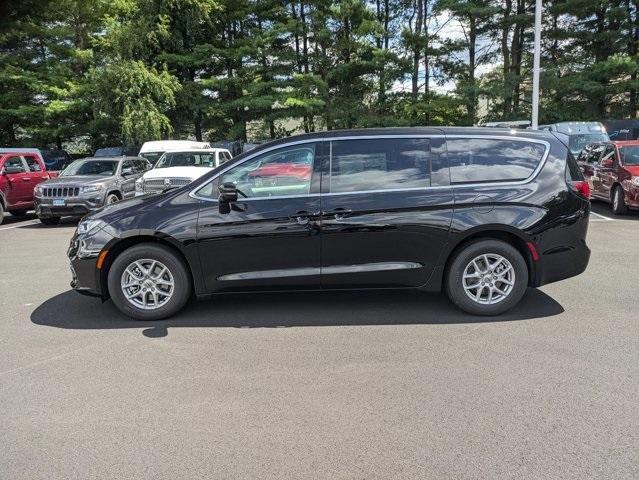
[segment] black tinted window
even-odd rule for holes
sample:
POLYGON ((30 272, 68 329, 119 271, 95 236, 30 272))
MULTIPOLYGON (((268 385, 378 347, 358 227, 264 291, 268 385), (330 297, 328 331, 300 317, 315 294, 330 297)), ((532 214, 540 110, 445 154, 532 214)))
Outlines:
POLYGON ((332 148, 330 183, 330 192, 345 192, 421 188, 431 186, 432 158, 429 139, 417 138, 415 139, 369 139, 332 141, 332 148))
POLYGON ((465 139, 447 139, 447 146, 450 169, 451 183, 468 183, 498 181, 508 181, 523 180, 529 177, 542 159, 545 149, 543 145, 530 142, 506 139, 472 138, 465 139))

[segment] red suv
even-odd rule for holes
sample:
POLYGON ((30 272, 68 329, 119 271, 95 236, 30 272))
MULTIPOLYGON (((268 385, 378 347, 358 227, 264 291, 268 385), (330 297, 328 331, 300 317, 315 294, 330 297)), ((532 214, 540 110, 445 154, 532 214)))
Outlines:
POLYGON ((626 212, 628 208, 639 209, 639 139, 630 141, 602 142, 589 145, 583 149, 577 160, 591 188, 591 198, 610 202, 614 213, 620 215, 626 212))
POLYGON ((5 152, 0 151, 0 223, 2 223, 5 210, 16 216, 24 216, 28 210, 34 208, 34 189, 37 184, 51 178, 40 155, 30 151, 21 152, 17 151, 5 152))

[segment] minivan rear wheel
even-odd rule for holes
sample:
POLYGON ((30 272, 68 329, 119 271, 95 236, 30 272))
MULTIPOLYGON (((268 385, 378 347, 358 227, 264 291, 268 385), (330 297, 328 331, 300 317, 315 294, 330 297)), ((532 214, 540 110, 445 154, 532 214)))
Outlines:
POLYGON ((161 245, 147 243, 134 246, 126 250, 116 257, 108 273, 108 286, 110 295, 117 308, 126 315, 141 320, 157 320, 168 317, 178 312, 187 302, 191 293, 191 277, 183 261, 170 249, 161 245))
POLYGON ((474 315, 491 316, 503 313, 515 306, 522 299, 528 284, 528 270, 526 262, 523 257, 515 247, 503 241, 494 239, 482 239, 466 245, 456 253, 449 266, 445 280, 445 289, 448 296, 455 305, 466 312, 474 315))

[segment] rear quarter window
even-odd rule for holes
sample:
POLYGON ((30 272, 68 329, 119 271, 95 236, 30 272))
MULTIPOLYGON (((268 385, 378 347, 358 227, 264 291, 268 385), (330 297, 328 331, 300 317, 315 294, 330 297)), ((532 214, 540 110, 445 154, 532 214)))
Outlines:
POLYGON ((523 140, 484 138, 455 138, 447 140, 447 152, 449 160, 451 183, 456 184, 509 181, 517 181, 524 180, 531 176, 543 158, 546 149, 545 145, 523 140))

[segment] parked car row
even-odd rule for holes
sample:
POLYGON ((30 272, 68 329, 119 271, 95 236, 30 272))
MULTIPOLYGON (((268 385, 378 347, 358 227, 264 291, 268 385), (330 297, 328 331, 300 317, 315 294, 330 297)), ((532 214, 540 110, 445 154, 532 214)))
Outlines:
POLYGON ((62 216, 81 217, 112 203, 135 196, 161 192, 186 185, 233 158, 228 150, 219 148, 210 148, 206 142, 172 141, 147 142, 142 146, 140 156, 106 156, 106 151, 96 152, 96 156, 77 160, 71 163, 60 173, 47 170, 39 149, 0 149, 0 223, 5 210, 17 216, 25 215, 28 210, 34 209, 41 222, 48 225, 58 224, 62 216), (155 167, 151 162, 158 155, 155 167))

